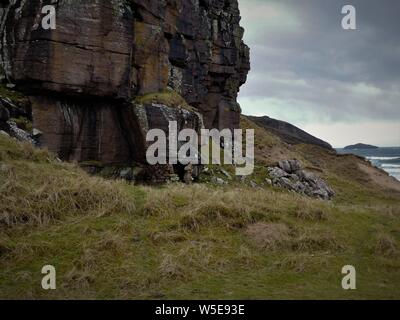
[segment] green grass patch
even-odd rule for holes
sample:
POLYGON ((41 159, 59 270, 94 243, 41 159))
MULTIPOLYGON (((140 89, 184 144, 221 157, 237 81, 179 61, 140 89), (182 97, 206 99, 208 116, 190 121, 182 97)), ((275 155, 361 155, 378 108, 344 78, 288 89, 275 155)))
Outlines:
POLYGON ((195 111, 195 109, 189 105, 183 97, 175 91, 171 90, 166 90, 164 91, 150 93, 140 96, 135 97, 134 101, 136 104, 143 105, 154 103, 162 104, 171 107, 176 108, 180 107, 189 111, 195 111))

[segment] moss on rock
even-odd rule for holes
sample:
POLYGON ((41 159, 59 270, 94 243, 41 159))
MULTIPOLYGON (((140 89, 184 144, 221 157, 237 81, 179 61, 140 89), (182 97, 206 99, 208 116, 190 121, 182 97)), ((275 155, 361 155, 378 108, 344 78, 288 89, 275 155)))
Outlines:
MULTIPOLYGON (((0 82, 0 97, 7 98, 14 102, 24 102, 24 104, 27 100, 27 98, 25 95, 18 91, 7 88, 5 84, 1 84, 0 82)), ((0 70, 0 79, 1 77, 1 68, 0 70)))
POLYGON ((193 107, 189 105, 183 97, 175 91, 171 90, 166 90, 164 91, 149 93, 141 96, 137 96, 133 101, 137 104, 144 105, 154 103, 163 104, 169 107, 177 108, 180 107, 189 111, 196 111, 193 107))

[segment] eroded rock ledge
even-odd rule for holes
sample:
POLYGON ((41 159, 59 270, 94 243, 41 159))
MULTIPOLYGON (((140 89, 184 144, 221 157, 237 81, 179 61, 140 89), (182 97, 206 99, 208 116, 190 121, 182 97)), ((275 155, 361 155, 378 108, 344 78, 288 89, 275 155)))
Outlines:
POLYGON ((149 127, 164 128, 166 119, 165 114, 173 115, 183 127, 199 128, 200 122, 209 128, 237 128, 239 124, 240 107, 236 100, 240 86, 245 82, 249 67, 249 48, 242 42, 243 30, 239 25, 240 17, 237 0, 108 0, 66 1, 13 0, 2 2, 0 7, 1 61, 6 81, 27 94, 32 104, 34 126, 42 132, 41 142, 66 160, 89 161, 100 161, 109 164, 121 164, 143 160, 145 144, 143 135, 149 127), (167 111, 171 106, 164 102, 161 114, 153 102, 142 105, 133 102, 136 97, 162 91, 178 94, 197 111, 192 113, 188 122, 179 111, 167 111), (44 4, 55 4, 57 12, 57 30, 44 30, 40 27, 41 9, 44 4))

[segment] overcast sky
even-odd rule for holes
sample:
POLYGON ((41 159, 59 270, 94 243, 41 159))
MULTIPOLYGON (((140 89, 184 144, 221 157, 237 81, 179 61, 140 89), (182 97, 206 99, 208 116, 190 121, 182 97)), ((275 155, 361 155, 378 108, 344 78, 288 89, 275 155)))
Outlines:
POLYGON ((265 115, 292 123, 338 147, 360 142, 375 144, 381 146, 400 146, 400 0, 239 0, 242 14, 242 25, 246 29, 245 41, 251 48, 252 69, 247 82, 242 88, 239 100, 244 114, 265 115), (352 4, 357 9, 357 30, 343 30, 341 24, 343 16, 341 10, 345 4, 352 4))

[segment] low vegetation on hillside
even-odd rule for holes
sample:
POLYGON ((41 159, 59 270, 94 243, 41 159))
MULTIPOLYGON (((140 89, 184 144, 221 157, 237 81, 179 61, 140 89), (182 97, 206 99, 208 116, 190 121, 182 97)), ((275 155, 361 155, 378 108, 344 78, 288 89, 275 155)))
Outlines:
MULTIPOLYGON (((400 297, 400 211, 398 194, 370 188, 369 181, 345 180, 342 172, 334 172, 335 167, 324 158, 326 176, 339 192, 334 201, 324 202, 269 187, 255 188, 238 184, 219 186, 207 184, 182 185, 178 183, 158 187, 130 185, 120 181, 111 181, 89 176, 75 165, 62 163, 47 152, 0 136, 0 298, 52 299, 69 298, 126 298, 130 299, 181 298, 193 299, 202 298, 220 299, 337 298, 384 298, 395 299, 400 297), (42 267, 48 264, 55 265, 57 272, 57 291, 44 291, 41 287, 42 267), (345 291, 341 288, 342 266, 351 264, 357 268, 357 290, 345 291)), ((302 146, 305 155, 310 153, 302 146)))
POLYGON ((177 108, 179 107, 191 111, 195 111, 186 101, 180 94, 175 91, 171 90, 165 90, 160 92, 149 93, 141 96, 137 96, 134 101, 136 104, 143 105, 155 103, 156 104, 161 104, 166 105, 173 108, 177 108))

